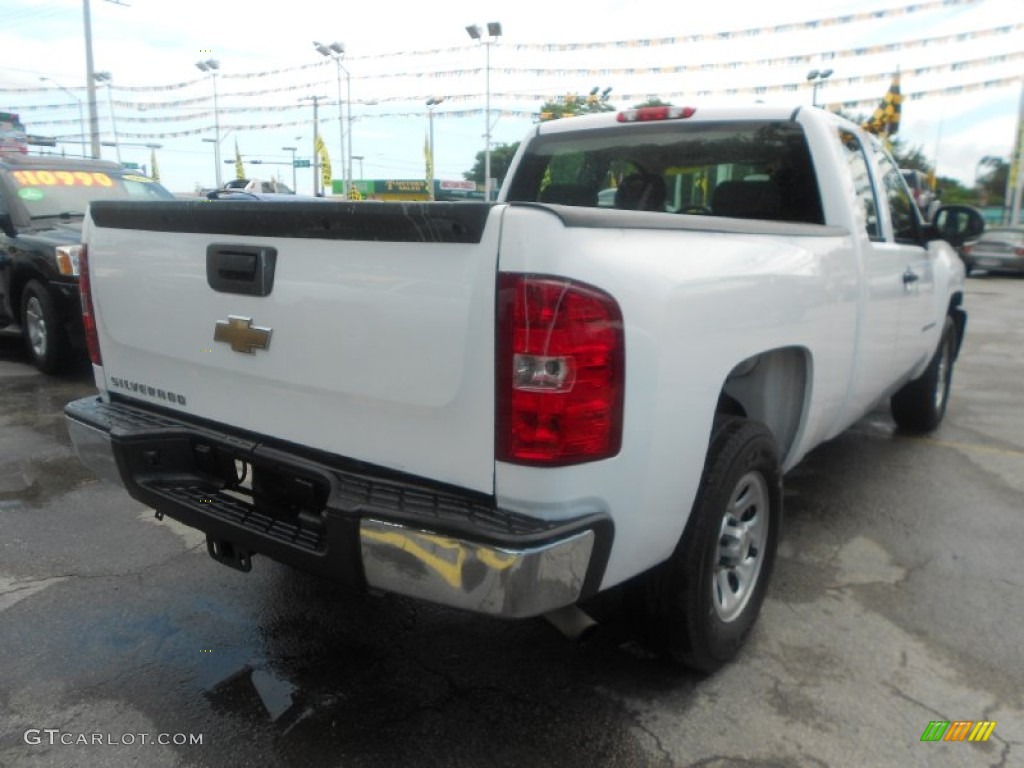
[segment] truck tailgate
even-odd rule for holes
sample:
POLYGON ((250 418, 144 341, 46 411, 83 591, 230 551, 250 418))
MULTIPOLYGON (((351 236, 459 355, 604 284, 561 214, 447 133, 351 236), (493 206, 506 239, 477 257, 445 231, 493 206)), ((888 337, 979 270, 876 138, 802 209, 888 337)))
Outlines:
POLYGON ((501 209, 481 203, 183 202, 167 203, 99 203, 92 206, 86 226, 86 239, 106 390, 119 395, 342 456, 487 493, 493 492, 495 282, 501 209))

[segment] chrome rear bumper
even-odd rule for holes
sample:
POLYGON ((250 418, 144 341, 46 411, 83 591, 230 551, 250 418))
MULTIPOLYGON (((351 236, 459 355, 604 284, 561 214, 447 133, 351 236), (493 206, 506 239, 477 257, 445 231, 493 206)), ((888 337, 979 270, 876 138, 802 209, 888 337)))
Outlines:
POLYGON ((540 546, 525 548, 496 547, 411 529, 406 526, 365 518, 360 525, 362 561, 367 583, 373 587, 467 610, 505 617, 534 616, 577 602, 581 595, 594 544, 594 532, 589 530, 540 546))

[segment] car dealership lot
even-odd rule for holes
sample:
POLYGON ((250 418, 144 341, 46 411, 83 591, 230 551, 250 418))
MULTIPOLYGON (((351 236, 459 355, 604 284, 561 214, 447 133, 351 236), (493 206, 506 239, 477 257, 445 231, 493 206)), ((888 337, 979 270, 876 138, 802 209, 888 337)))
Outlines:
POLYGON ((1018 649, 1024 632, 1024 411, 1019 400, 1024 374, 1024 280, 978 275, 968 281, 968 331, 945 424, 924 439, 896 434, 884 408, 811 454, 787 479, 786 520, 774 581, 753 637, 738 662, 707 680, 676 671, 645 653, 622 627, 605 627, 583 647, 568 643, 542 620, 501 623, 388 596, 352 596, 260 557, 246 576, 209 559, 202 536, 152 514, 117 488, 94 481, 70 450, 60 407, 93 389, 88 369, 63 378, 45 378, 32 369, 16 340, 0 338, 0 766, 98 765, 547 766, 867 766, 1016 765, 1024 752, 1024 670, 1018 649), (996 721, 987 743, 921 743, 922 733, 933 720, 996 721))

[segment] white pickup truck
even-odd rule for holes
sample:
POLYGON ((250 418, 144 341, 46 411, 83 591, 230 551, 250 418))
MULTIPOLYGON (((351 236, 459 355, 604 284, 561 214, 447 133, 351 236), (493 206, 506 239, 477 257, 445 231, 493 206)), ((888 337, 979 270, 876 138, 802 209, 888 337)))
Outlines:
POLYGON ((712 671, 735 655, 758 613, 772 569, 782 512, 781 476, 816 445, 833 437, 889 396, 897 425, 910 430, 932 430, 943 417, 954 362, 964 333, 963 268, 941 231, 954 239, 975 236, 984 224, 972 208, 944 208, 934 225, 922 221, 896 165, 875 139, 841 118, 816 108, 650 108, 542 123, 521 145, 497 203, 101 203, 90 206, 80 263, 84 318, 99 395, 67 405, 68 427, 82 461, 158 512, 205 531, 213 558, 246 571, 256 553, 330 578, 500 617, 548 616, 564 625, 583 618, 577 605, 621 583, 630 614, 643 617, 650 641, 695 669, 712 671))

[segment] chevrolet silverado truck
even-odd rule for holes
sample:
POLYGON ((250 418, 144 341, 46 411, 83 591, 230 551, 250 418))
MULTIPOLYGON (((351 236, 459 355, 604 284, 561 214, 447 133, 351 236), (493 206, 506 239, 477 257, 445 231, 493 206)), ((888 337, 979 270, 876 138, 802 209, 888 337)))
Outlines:
MULTIPOLYGON (((99 394, 67 405, 68 427, 81 460, 157 512, 204 531, 214 560, 247 571, 255 553, 336 580, 502 618, 546 616, 567 630, 586 625, 582 604, 608 591, 657 648, 695 669, 711 672, 735 656, 759 611, 771 573, 781 524, 783 475, 813 447, 835 436, 888 397, 900 428, 931 431, 942 419, 965 326, 963 270, 954 251, 920 215, 897 167, 881 145, 857 126, 821 109, 754 106, 747 108, 657 107, 541 123, 521 144, 497 203, 93 203, 80 258, 84 321, 99 394)), ((948 208, 962 230, 981 230, 977 211, 948 208)))
POLYGON ((90 201, 105 199, 174 199, 160 184, 111 162, 50 156, 35 156, 16 152, 0 155, 0 331, 22 335, 31 360, 42 372, 55 373, 65 365, 74 349, 84 349, 78 286, 78 258, 84 212, 90 201))

